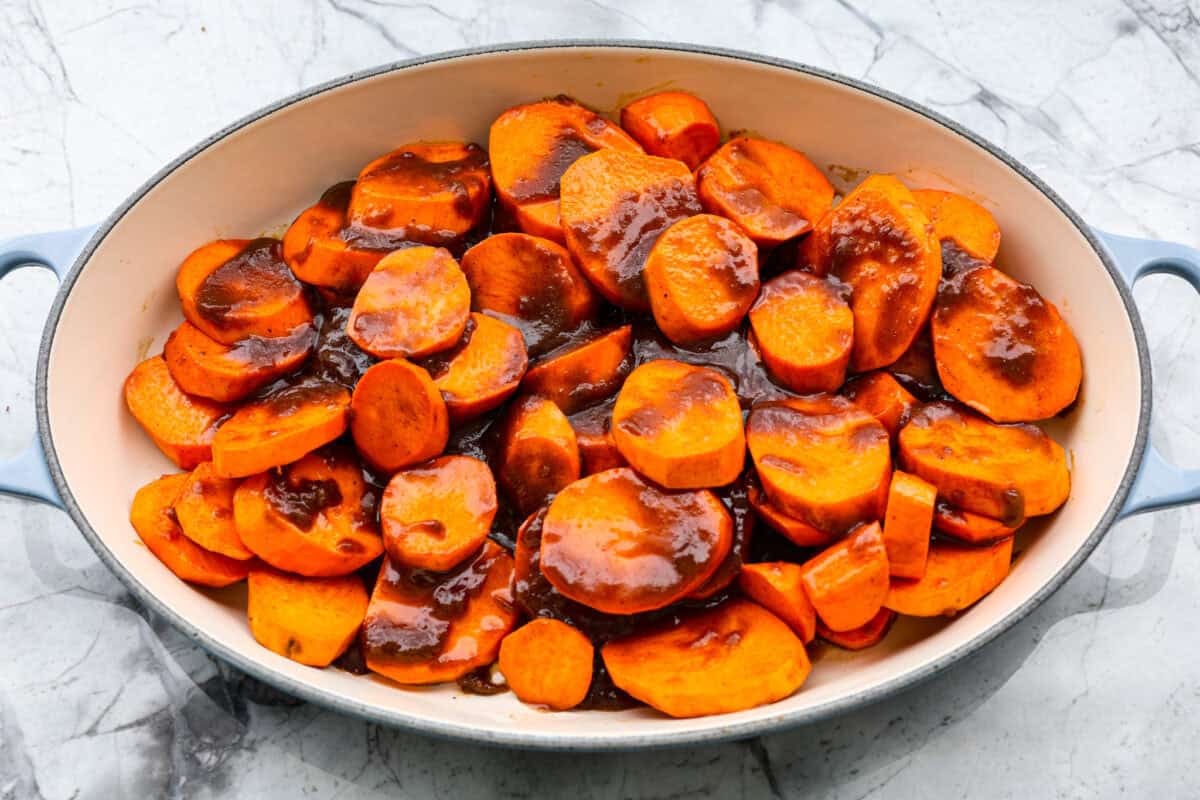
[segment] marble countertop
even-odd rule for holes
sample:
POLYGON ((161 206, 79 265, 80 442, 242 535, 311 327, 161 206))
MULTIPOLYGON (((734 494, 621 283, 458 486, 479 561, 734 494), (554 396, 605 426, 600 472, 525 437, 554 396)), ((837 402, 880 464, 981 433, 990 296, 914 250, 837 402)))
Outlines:
MULTIPOLYGON (((220 664, 142 608, 96 558, 64 513, 31 503, 0 498, 0 644, 0 798, 297 797, 831 797, 1178 797, 1195 795, 1195 754, 1200 746, 1200 622, 1200 511, 1184 509, 1137 517, 1116 526, 1084 567, 1041 608, 975 657, 899 697, 833 721, 751 741, 683 750, 598 755, 518 753, 429 740, 296 703, 220 664)), ((426 52, 510 40, 576 37, 616 37, 687 41, 746 49, 815 64, 887 87, 952 116, 1025 162, 1097 226, 1200 245, 1200 6, 1180 0, 1023 1, 983 8, 966 1, 730 0, 724 3, 563 1, 556 4, 494 0, 260 2, 13 0, 0 8, 0 237, 97 222, 166 160, 216 129, 279 96, 350 71, 426 52)), ((1200 348, 1192 344, 1198 300, 1173 279, 1155 277, 1137 286, 1156 370, 1155 440, 1184 465, 1200 466, 1200 348)), ((0 285, 0 456, 16 452, 32 428, 32 382, 37 338, 56 285, 44 271, 22 270, 0 285)))

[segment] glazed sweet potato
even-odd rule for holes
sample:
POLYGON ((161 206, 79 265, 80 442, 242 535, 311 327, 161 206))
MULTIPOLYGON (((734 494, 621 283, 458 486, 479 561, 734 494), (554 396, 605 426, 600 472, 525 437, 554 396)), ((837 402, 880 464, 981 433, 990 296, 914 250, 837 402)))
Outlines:
POLYGON ((895 579, 892 583, 884 603, 886 607, 900 614, 923 617, 951 615, 969 607, 993 590, 1008 574, 1012 558, 1013 539, 1008 538, 987 547, 966 546, 936 541, 930 548, 925 574, 918 580, 895 579))
POLYGON ((256 641, 268 649, 299 663, 325 668, 341 655, 355 639, 366 613, 369 598, 359 575, 318 578, 292 575, 265 567, 256 567, 249 572, 247 614, 251 631, 256 641))
POLYGON ((611 428, 611 406, 605 405, 595 406, 570 418, 571 425, 575 432, 581 460, 581 474, 586 476, 614 468, 627 466, 627 462, 618 449, 611 428))
POLYGON ((375 364, 364 373, 355 387, 351 405, 352 419, 350 427, 355 444, 364 459, 381 471, 390 472, 425 461, 440 454, 446 446, 449 434, 448 412, 440 390, 424 369, 402 359, 393 359, 375 364))
POLYGON ((190 469, 201 463, 212 459, 212 443, 219 424, 230 412, 229 407, 207 399, 187 394, 175 381, 164 359, 160 356, 154 356, 138 364, 126 379, 124 386, 124 398, 130 412, 162 452, 182 469, 190 469))
POLYGON ((845 650, 858 651, 877 645, 886 635, 897 617, 897 613, 887 608, 882 608, 867 624, 847 631, 832 631, 818 619, 817 624, 817 635, 823 640, 845 650))
POLYGON ((605 148, 641 153, 641 147, 619 127, 567 97, 560 97, 508 109, 491 124, 488 147, 496 192, 502 206, 511 212, 522 231, 562 243, 564 239, 559 217, 560 180, 567 168, 583 155, 605 148))
POLYGON ((1053 416, 1075 402, 1082 378, 1081 354, 1075 338, 1053 304, 1045 300, 1033 287, 1019 282, 978 260, 960 268, 941 283, 931 324, 934 354, 942 384, 953 396, 997 422, 1015 422, 1039 420, 1053 416))
POLYGON ((443 572, 453 568, 479 549, 486 539, 497 510, 496 485, 487 463, 465 456, 445 456, 396 473, 390 480, 381 500, 380 515, 384 544, 389 556, 397 565, 443 572))
POLYGON ((819 218, 830 209, 834 196, 834 188, 816 166, 801 153, 779 143, 742 136, 729 141, 713 154, 697 171, 698 190, 705 210, 734 220, 758 245, 770 247, 806 233, 819 218))
POLYGON ((721 501, 708 490, 668 492, 646 483, 630 468, 618 468, 583 478, 564 488, 552 501, 543 523, 540 556, 541 571, 564 597, 611 614, 628 614, 662 608, 690 594, 710 577, 732 547, 733 521, 721 501))
POLYGON ((694 95, 677 91, 666 91, 640 98, 624 106, 620 115, 621 126, 651 155, 682 161, 693 171, 720 146, 720 130, 716 119, 705 102, 694 95))
POLYGON ((309 380, 281 389, 264 398, 244 405, 220 427, 212 441, 212 460, 215 474, 225 477, 244 477, 292 462, 341 436, 346 429, 351 396, 344 387, 323 381, 309 380))
POLYGON ((644 266, 644 278, 655 322, 664 335, 676 344, 689 345, 722 336, 738 327, 759 293, 758 257, 755 243, 730 220, 710 214, 697 214, 674 223, 659 236, 651 249, 644 266))
POLYGON ((237 532, 233 514, 233 496, 238 484, 237 480, 216 476, 210 462, 204 462, 196 467, 188 476, 174 502, 173 509, 178 524, 184 535, 205 549, 238 560, 247 560, 255 556, 242 542, 237 532))
POLYGON ((288 229, 282 240, 282 256, 297 278, 306 283, 340 293, 351 293, 357 291, 377 264, 389 250, 369 247, 378 242, 363 242, 361 247, 351 243, 355 236, 347 237, 347 211, 355 182, 349 181, 336 184, 324 192, 318 202, 301 213, 288 229))
POLYGON ((581 463, 576 436, 567 418, 555 404, 542 397, 528 396, 514 402, 508 411, 501 432, 499 461, 495 472, 499 484, 521 514, 527 514, 544 503, 546 499, 580 477, 581 463))
POLYGON ((550 399, 566 413, 573 413, 613 394, 619 389, 632 368, 632 326, 626 325, 590 337, 581 343, 569 345, 548 354, 528 370, 522 382, 522 388, 525 392, 550 399))
POLYGON ((609 642, 602 649, 603 661, 614 683, 633 697, 672 717, 691 717, 739 711, 779 700, 794 693, 804 682, 812 668, 802 642, 783 621, 760 606, 744 600, 732 600, 709 611, 690 616, 675 624, 609 642))
POLYGON ((828 628, 835 631, 848 631, 866 624, 878 613, 888 593, 889 581, 889 567, 883 534, 877 522, 862 526, 802 565, 802 579, 805 591, 817 614, 828 628))
POLYGON ((722 561, 706 582, 690 593, 687 600, 706 600, 715 596, 735 583, 745 562, 749 556, 756 525, 756 516, 738 501, 739 494, 743 493, 749 482, 748 475, 744 475, 739 482, 719 495, 729 511, 733 522, 733 537, 730 549, 722 561))
POLYGON ((460 342, 450 349, 426 359, 420 364, 429 374, 442 396, 451 423, 456 424, 475 418, 495 408, 515 392, 526 370, 528 362, 524 341, 520 331, 507 323, 483 314, 473 312, 460 342))
POLYGON ((1023 525, 1024 520, 1017 521, 1012 524, 1007 524, 999 520, 965 511, 943 502, 938 502, 935 507, 933 526, 941 533, 969 544, 990 544, 1010 536, 1023 525))
POLYGON ((746 596, 786 622, 805 644, 813 640, 816 630, 816 612, 803 587, 803 569, 800 565, 786 562, 744 564, 738 578, 739 587, 746 596))
POLYGON ((752 484, 748 489, 747 495, 748 503, 762 522, 800 547, 823 547, 837 538, 837 534, 820 530, 799 519, 786 514, 768 499, 757 484, 752 484))
POLYGON ((593 286, 613 304, 632 311, 645 312, 651 309, 642 269, 657 238, 673 223, 701 211, 694 178, 685 165, 679 161, 610 149, 584 156, 576 161, 563 173, 561 183, 561 218, 567 249, 593 286))
POLYGON ((827 280, 799 270, 793 270, 767 281, 749 314, 751 326, 763 361, 778 381, 799 394, 836 391, 843 383, 854 339, 854 317, 841 289, 827 280))
POLYGON ((355 299, 347 325, 347 334, 361 349, 379 358, 420 357, 450 348, 461 338, 469 318, 471 298, 466 278, 453 257, 445 249, 421 246, 394 251, 381 260, 367 278, 355 299))
POLYGON ((925 405, 916 409, 898 437, 899 456, 904 468, 936 486, 940 498, 963 509, 1012 524, 1026 517, 1048 514, 1064 503, 1071 489, 1065 451, 1043 431, 1032 425, 997 425, 972 412, 950 403, 939 402, 925 405))
POLYGON ((215 340, 185 320, 168 338, 164 346, 163 357, 174 379, 186 393, 223 402, 233 402, 244 398, 273 381, 298 369, 312 353, 316 339, 316 330, 312 324, 301 324, 284 336, 273 338, 250 336, 229 346, 215 340))
POLYGON ((889 372, 876 371, 856 377, 845 385, 843 392, 850 400, 879 420, 887 430, 890 436, 894 438, 910 412, 918 403, 917 399, 898 382, 889 372))
POLYGON ((936 499, 936 487, 913 475, 898 470, 893 473, 889 491, 883 529, 883 533, 890 575, 903 578, 919 578, 924 574, 932 527, 932 521, 936 499))
POLYGON ((592 680, 594 649, 589 639, 573 627, 555 619, 542 618, 533 620, 508 635, 501 644, 498 663, 508 685, 521 701, 558 710, 567 710, 580 704, 587 695, 592 680))
POLYGON ((913 196, 925 211, 926 215, 934 226, 936 235, 942 240, 951 240, 974 257, 990 263, 995 260, 1000 243, 1001 232, 993 216, 979 204, 960 194, 941 190, 923 189, 913 191, 913 196))
POLYGON ((814 222, 810 232, 800 240, 796 250, 795 267, 819 277, 827 276, 832 264, 832 229, 833 209, 829 209, 814 222))
POLYGON ((205 245, 192 252, 179 267, 176 285, 183 313, 186 319, 210 337, 224 344, 231 345, 248 336, 275 337, 285 336, 299 325, 311 324, 313 317, 303 285, 295 277, 283 259, 280 241, 270 237, 251 240, 218 240, 205 245))
POLYGON ((251 562, 230 558, 204 549, 183 534, 175 519, 172 506, 188 478, 186 473, 165 475, 141 488, 134 497, 130 512, 131 524, 144 544, 167 568, 184 581, 217 588, 226 586, 246 578, 251 562))

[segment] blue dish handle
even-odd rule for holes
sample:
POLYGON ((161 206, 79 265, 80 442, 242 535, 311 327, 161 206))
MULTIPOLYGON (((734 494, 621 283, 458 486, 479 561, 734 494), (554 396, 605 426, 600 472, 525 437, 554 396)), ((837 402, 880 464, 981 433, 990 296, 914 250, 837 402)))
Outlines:
MULTIPOLYGON (((1153 274, 1169 274, 1185 279, 1196 291, 1200 293, 1200 251, 1180 244, 1115 235, 1097 230, 1098 235, 1113 257, 1117 267, 1130 288, 1142 277, 1153 274)), ((1152 443, 1148 441, 1141 464, 1125 504, 1120 513, 1121 517, 1200 501, 1200 469, 1183 469, 1169 463, 1152 443)))
MULTIPOLYGON (((19 237, 0 242, 0 279, 16 268, 29 265, 47 268, 62 280, 95 230, 95 226, 76 229, 19 237)), ((13 458, 0 462, 0 493, 16 495, 42 502, 61 508, 63 504, 51 477, 39 436, 35 432, 32 440, 25 450, 13 458)))

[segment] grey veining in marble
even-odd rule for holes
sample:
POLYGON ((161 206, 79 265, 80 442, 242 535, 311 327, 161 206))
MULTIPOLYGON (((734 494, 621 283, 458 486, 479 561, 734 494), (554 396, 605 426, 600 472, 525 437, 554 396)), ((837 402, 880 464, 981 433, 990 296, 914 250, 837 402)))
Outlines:
MULTIPOLYGON (((831 797, 1183 797, 1200 795, 1194 757, 1200 746, 1200 615, 1198 514, 1185 508, 1118 524, 1081 571, 1037 612, 973 659, 900 697, 835 721, 749 742, 675 751, 590 756, 525 754, 431 741, 292 702, 232 672, 144 611, 98 561, 63 513, 28 503, 0 498, 0 798, 299 797, 831 797)), ((974 3, 957 0, 869 3, 856 0, 682 2, 317 0, 313 2, 0 0, 0 237, 96 222, 161 164, 208 133, 283 94, 352 70, 420 53, 515 39, 582 37, 674 39, 754 50, 831 68, 906 94, 962 122, 1023 160, 1098 226, 1200 245, 1200 7, 1194 0, 974 3)), ((1200 467, 1196 297, 1165 277, 1138 286, 1156 370, 1156 439, 1175 459, 1200 467)), ((39 328, 55 287, 49 274, 26 269, 0 284, 0 455, 14 453, 32 429, 32 366, 39 328)))

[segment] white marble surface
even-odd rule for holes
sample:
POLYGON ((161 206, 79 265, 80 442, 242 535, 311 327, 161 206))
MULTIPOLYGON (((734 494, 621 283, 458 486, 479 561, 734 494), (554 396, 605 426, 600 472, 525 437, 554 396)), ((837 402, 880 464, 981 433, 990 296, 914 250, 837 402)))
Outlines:
MULTIPOLYGON (((534 755, 437 742, 296 704, 233 673, 145 612, 97 560, 63 512, 0 498, 0 798, 298 797, 835 797, 1196 797, 1195 754, 1200 746, 1200 603, 1197 511, 1180 509, 1119 523, 1081 571, 1037 612, 972 660, 891 701, 828 723, 750 742, 686 750, 602 755, 534 755)), ((904 93, 966 124, 1022 159, 1098 226, 1200 245, 1200 5, 1179 0, 976 3, 730 0, 715 3, 324 0, 315 2, 0 0, 0 237, 96 222, 166 160, 230 121, 286 93, 355 69, 439 49, 532 38, 617 37, 691 41, 753 50, 821 65, 904 93)), ((1136 291, 1149 329, 1156 373, 1156 437, 1177 459, 1200 466, 1199 345, 1193 341, 1198 300, 1177 281, 1149 280, 1136 291)), ((40 323, 56 287, 47 273, 24 269, 0 285, 0 455, 15 452, 32 427, 31 378, 40 323)))

